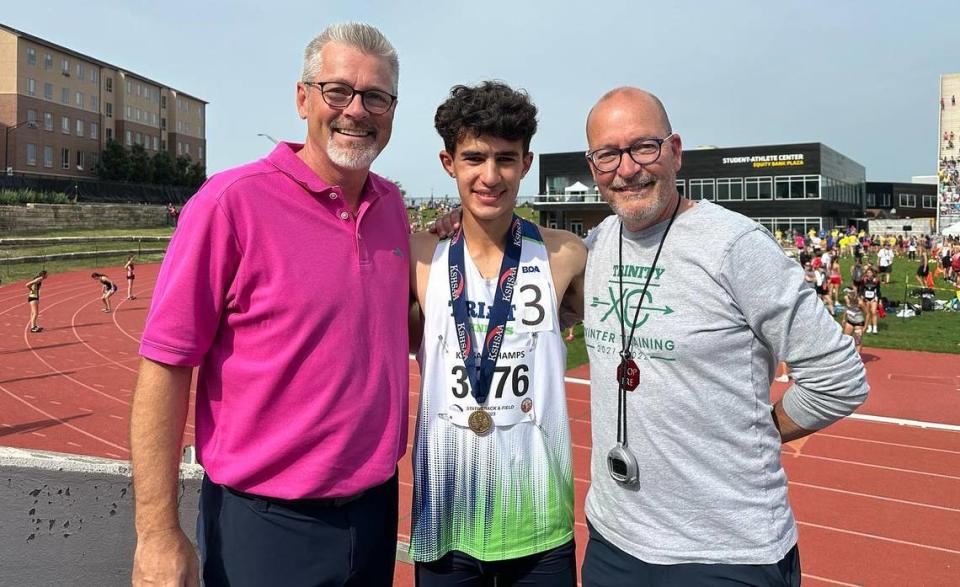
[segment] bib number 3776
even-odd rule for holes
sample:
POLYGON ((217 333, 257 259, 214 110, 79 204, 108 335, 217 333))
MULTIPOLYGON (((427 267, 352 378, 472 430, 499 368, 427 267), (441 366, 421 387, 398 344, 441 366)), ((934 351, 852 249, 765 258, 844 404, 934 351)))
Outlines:
MULTIPOLYGON (((491 391, 495 399, 502 398, 509 382, 509 390, 515 397, 523 397, 529 390, 530 386, 529 375, 529 367, 523 363, 511 366, 498 366, 494 368, 494 373, 491 385, 491 391)), ((455 398, 464 399, 469 393, 469 380, 467 376, 466 368, 462 365, 454 365, 451 371, 454 384, 450 389, 455 398)))

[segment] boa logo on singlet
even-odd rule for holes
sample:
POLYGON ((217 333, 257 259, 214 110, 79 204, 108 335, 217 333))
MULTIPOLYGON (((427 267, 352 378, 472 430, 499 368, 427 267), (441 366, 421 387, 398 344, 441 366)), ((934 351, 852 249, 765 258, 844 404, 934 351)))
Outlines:
POLYGON ((489 357, 494 360, 498 358, 502 342, 504 330, 504 326, 497 326, 487 335, 486 343, 489 353, 489 357))
POLYGON ((517 268, 508 268, 501 276, 499 282, 502 292, 502 300, 509 302, 512 298, 516 278, 517 268))
POLYGON ((451 266, 449 269, 449 275, 451 294, 451 298, 455 300, 459 299, 464 290, 464 280, 458 268, 451 266))
POLYGON ((470 356, 472 349, 472 339, 468 334, 466 324, 460 323, 457 326, 457 335, 460 348, 463 349, 463 356, 470 356))

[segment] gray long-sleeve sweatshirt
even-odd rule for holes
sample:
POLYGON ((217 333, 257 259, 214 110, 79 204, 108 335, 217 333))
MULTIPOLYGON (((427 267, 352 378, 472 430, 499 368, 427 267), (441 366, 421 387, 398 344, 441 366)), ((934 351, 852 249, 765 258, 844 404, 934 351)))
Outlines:
POLYGON ((797 529, 787 496, 787 480, 780 462, 781 441, 772 419, 769 389, 778 359, 787 361, 795 380, 783 399, 786 412, 799 426, 815 431, 847 415, 865 400, 868 390, 863 365, 852 344, 803 280, 803 270, 785 255, 768 231, 749 219, 705 200, 678 216, 668 236, 637 321, 631 349, 640 369, 640 386, 627 397, 628 443, 639 464, 639 487, 625 488, 609 477, 605 455, 616 443, 617 401, 616 369, 621 349, 619 280, 622 274, 628 335, 643 285, 667 222, 633 233, 625 231, 622 266, 618 258, 619 218, 609 217, 586 239, 590 251, 586 275, 585 336, 590 358, 592 394, 592 483, 587 499, 587 518, 606 539, 635 557, 654 564, 699 563, 768 564, 780 560, 797 541, 797 529))

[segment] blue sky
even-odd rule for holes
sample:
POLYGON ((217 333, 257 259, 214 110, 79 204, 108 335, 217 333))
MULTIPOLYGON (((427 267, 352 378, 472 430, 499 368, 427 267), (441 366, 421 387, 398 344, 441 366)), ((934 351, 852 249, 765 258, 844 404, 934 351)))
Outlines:
MULTIPOLYGON (((262 157, 272 145, 257 133, 301 142, 306 131, 294 108, 294 86, 302 66, 302 47, 330 22, 359 19, 380 27, 397 49, 401 59, 400 98, 391 141, 373 169, 400 181, 411 196, 456 195, 454 183, 440 168, 437 154, 443 145, 432 127, 433 113, 452 85, 496 78, 527 90, 540 110, 540 129, 531 146, 535 153, 584 150, 584 115, 602 93, 619 85, 637 85, 660 95, 686 147, 699 145, 734 146, 820 141, 865 165, 870 181, 909 181, 911 176, 935 174, 939 74, 959 71, 957 5, 946 2, 828 1, 784 2, 650 2, 610 0, 548 3, 490 0, 483 2, 311 2, 293 1, 123 2, 46 0, 41 11, 33 2, 5 3, 0 22, 146 76, 206 100, 209 173, 262 157)), ((537 192, 537 163, 521 186, 521 197, 537 192)))

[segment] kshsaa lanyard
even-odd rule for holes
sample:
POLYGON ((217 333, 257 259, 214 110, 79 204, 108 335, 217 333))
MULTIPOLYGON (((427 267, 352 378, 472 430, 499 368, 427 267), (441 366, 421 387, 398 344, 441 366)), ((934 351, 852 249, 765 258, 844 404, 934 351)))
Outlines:
POLYGON ((516 281, 522 246, 522 220, 514 214, 508 235, 499 274, 497 287, 478 368, 472 346, 472 333, 466 299, 466 275, 464 257, 464 237, 462 227, 454 236, 450 244, 448 256, 448 271, 453 313, 459 346, 470 385, 471 393, 479 406, 468 418, 468 425, 476 434, 483 434, 492 427, 492 418, 482 407, 488 396, 492 379, 505 333, 505 327, 510 311, 513 292, 516 281))

